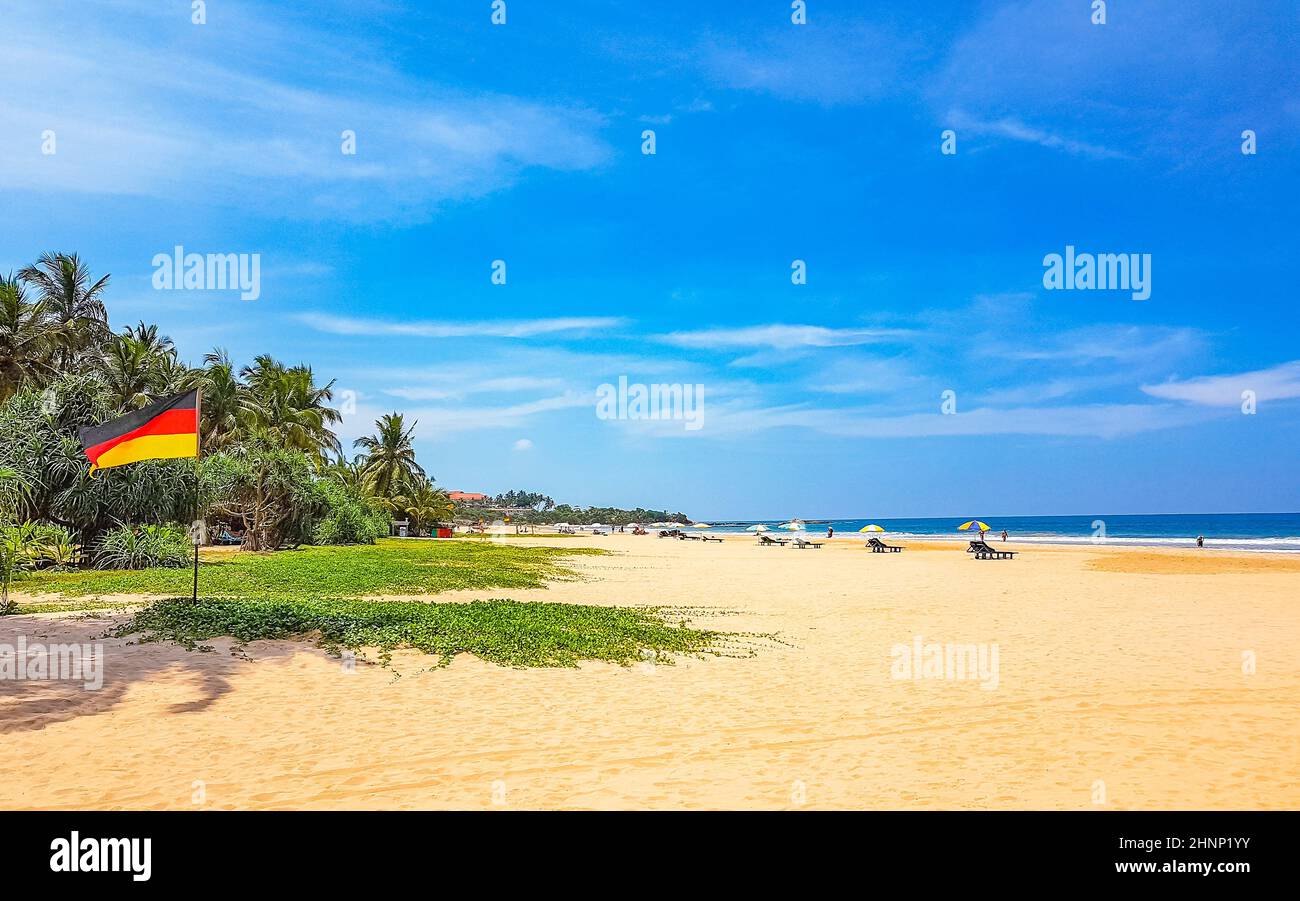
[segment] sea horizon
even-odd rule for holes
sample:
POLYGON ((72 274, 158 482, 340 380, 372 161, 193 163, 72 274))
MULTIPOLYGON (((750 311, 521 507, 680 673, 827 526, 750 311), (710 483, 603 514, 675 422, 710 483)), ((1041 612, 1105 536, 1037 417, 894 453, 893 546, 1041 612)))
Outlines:
MULTIPOLYGON (((1206 547, 1237 550, 1300 553, 1300 513, 1180 513, 1174 514, 1020 515, 991 515, 980 519, 990 526, 990 534, 997 537, 1006 529, 1009 540, 1045 544, 1083 544, 1167 547, 1194 547, 1197 536, 1204 536, 1206 547)), ((858 517, 821 519, 801 518, 810 532, 833 528, 836 534, 855 533, 868 524, 880 524, 888 535, 907 540, 956 540, 966 535, 956 527, 970 517, 858 517)), ((720 533, 744 533, 750 526, 765 525, 772 529, 789 520, 778 519, 708 520, 712 531, 720 533)))

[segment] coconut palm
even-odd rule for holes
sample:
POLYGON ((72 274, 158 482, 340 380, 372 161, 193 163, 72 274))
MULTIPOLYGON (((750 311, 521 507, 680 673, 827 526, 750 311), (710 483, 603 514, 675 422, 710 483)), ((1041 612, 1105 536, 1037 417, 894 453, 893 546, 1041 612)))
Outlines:
POLYGON ((336 480, 346 487, 355 490, 360 496, 369 496, 369 491, 363 474, 364 455, 358 455, 352 462, 341 456, 330 464, 322 471, 322 475, 336 480))
POLYGON ((217 451, 233 445, 245 434, 249 425, 255 419, 255 410, 248 392, 226 350, 218 348, 204 356, 204 368, 193 371, 191 384, 202 391, 202 446, 208 451, 217 451))
POLYGON ((76 254, 44 253, 33 266, 26 267, 19 272, 19 277, 38 292, 58 326, 68 334, 55 351, 57 365, 64 370, 78 354, 99 346, 111 337, 106 308, 102 296, 110 280, 107 275, 92 283, 89 271, 76 254))
POLYGON ((315 385, 312 369, 308 366, 286 367, 268 355, 262 355, 240 372, 247 386, 250 407, 253 411, 253 431, 275 444, 304 451, 319 470, 328 465, 330 452, 341 455, 341 447, 336 436, 329 426, 342 420, 341 413, 326 404, 333 399, 333 380, 321 388, 315 385))
POLYGON ((53 355, 66 334, 49 313, 49 307, 44 300, 30 301, 21 282, 13 277, 0 276, 0 403, 24 387, 41 385, 58 373, 53 355))
POLYGON ((180 379, 177 369, 185 371, 177 359, 176 351, 170 338, 158 334, 157 326, 141 322, 136 328, 128 328, 108 341, 96 369, 107 386, 111 404, 119 411, 137 409, 178 387, 180 379))
POLYGON ((407 486, 427 477, 424 471, 417 462, 411 437, 418 422, 413 422, 409 429, 405 427, 403 414, 395 413, 384 415, 375 422, 376 434, 355 439, 354 447, 364 449, 363 477, 377 496, 387 498, 400 493, 407 486))
POLYGON ((452 519, 453 505, 446 492, 428 480, 421 478, 408 488, 405 493, 393 498, 394 505, 410 520, 411 524, 416 530, 426 529, 431 525, 452 519))

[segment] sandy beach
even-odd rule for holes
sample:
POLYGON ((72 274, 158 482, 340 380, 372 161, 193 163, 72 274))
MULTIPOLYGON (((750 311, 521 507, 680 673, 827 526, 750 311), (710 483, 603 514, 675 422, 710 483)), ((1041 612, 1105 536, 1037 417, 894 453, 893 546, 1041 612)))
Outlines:
MULTIPOLYGON (((786 809, 793 808, 1279 809, 1300 807, 1300 653, 1300 559, 1280 556, 1134 549, 1028 547, 1013 561, 974 561, 956 544, 913 544, 902 554, 871 554, 857 540, 837 540, 820 549, 762 548, 746 536, 709 544, 616 535, 527 542, 605 546, 616 554, 572 560, 584 579, 535 590, 443 594, 439 601, 497 597, 623 605, 662 604, 698 607, 693 624, 734 632, 773 633, 746 641, 754 656, 681 659, 674 666, 587 664, 577 669, 507 669, 463 656, 441 670, 419 654, 398 654, 393 669, 361 664, 352 671, 308 643, 258 642, 236 657, 222 641, 209 653, 107 638, 105 686, 97 692, 64 683, 0 682, 0 725, 6 753, 2 808, 786 809), (898 678, 898 647, 935 643, 996 646, 997 678, 898 678)), ((98 641, 112 618, 36 614, 0 619, 0 643, 98 641)))

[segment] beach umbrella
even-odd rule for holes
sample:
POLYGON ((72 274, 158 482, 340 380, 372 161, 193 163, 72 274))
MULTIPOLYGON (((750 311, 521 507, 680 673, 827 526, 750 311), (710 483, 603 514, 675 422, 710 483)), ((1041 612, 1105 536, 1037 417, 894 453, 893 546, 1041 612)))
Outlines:
POLYGON ((781 524, 778 528, 794 531, 801 531, 805 528, 803 523, 797 519, 781 524))
POLYGON ((746 531, 760 533, 769 531, 769 529, 766 525, 760 524, 747 527, 746 531))
POLYGON ((971 530, 973 528, 981 532, 988 531, 992 528, 982 521, 972 520, 973 521, 968 521, 958 526, 958 530, 965 531, 971 530))
POLYGON ((712 525, 707 523, 701 522, 691 523, 691 528, 704 529, 712 528, 712 525))
POLYGON ((882 533, 886 531, 883 527, 875 524, 869 524, 858 530, 861 533, 882 533))

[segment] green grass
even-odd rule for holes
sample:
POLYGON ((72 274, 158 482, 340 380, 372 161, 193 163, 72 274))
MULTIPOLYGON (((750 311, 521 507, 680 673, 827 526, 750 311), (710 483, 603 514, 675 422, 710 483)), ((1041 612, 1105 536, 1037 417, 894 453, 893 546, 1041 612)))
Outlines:
POLYGON ((626 665, 637 662, 671 663, 674 655, 736 655, 725 634, 670 623, 659 610, 503 600, 478 601, 469 603, 375 602, 318 598, 295 600, 202 598, 195 604, 186 597, 154 602, 112 632, 115 637, 139 635, 143 641, 173 640, 193 649, 211 638, 230 636, 242 643, 255 640, 315 637, 328 650, 378 648, 385 663, 393 649, 409 648, 437 656, 439 665, 446 665, 459 653, 469 653, 483 660, 511 667, 572 667, 587 659, 626 665))
POLYGON ((378 595, 421 595, 456 589, 486 590, 543 587, 550 580, 577 578, 563 563, 568 556, 607 553, 598 549, 526 547, 473 539, 447 542, 384 540, 374 546, 310 547, 271 554, 210 554, 201 565, 199 603, 188 601, 192 575, 188 568, 29 574, 19 585, 24 592, 59 594, 66 600, 22 605, 18 613, 123 608, 124 604, 96 598, 124 594, 173 596, 134 610, 109 634, 146 641, 173 640, 195 650, 211 639, 226 635, 241 643, 264 639, 309 639, 332 651, 377 649, 384 664, 395 649, 406 648, 434 655, 441 666, 463 652, 506 666, 574 666, 587 659, 626 665, 643 661, 671 663, 675 655, 753 656, 746 635, 690 628, 684 618, 693 612, 683 609, 612 607, 493 599, 468 603, 365 600, 378 595))
MULTIPOLYGON (((309 547, 266 554, 236 553, 206 555, 201 564, 199 590, 204 595, 232 597, 326 597, 351 598, 380 595, 421 595, 459 589, 542 588, 547 581, 575 578, 573 571, 561 564, 567 556, 605 553, 599 549, 577 548, 522 547, 484 540, 448 541, 409 541, 388 539, 371 546, 309 547)), ((26 575, 17 586, 23 593, 51 593, 69 597, 105 596, 114 594, 189 595, 193 572, 187 568, 156 568, 134 571, 87 570, 62 573, 39 572, 26 575)))

